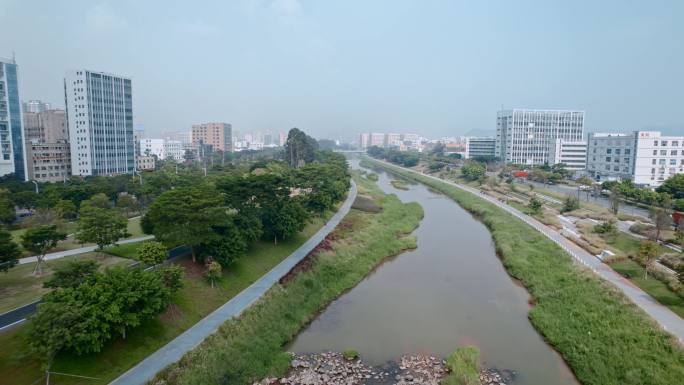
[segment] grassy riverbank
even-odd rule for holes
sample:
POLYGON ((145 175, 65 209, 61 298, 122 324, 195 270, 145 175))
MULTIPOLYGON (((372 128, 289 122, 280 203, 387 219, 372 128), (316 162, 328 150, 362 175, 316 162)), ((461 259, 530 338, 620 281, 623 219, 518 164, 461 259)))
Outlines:
POLYGON ((283 351, 282 346, 289 341, 331 301, 363 279, 380 261, 405 249, 415 247, 415 238, 406 235, 416 228, 422 216, 422 208, 416 203, 403 204, 395 195, 385 195, 370 181, 364 178, 356 178, 360 195, 371 199, 383 209, 376 213, 353 209, 319 250, 310 266, 292 277, 286 284, 274 286, 264 297, 244 312, 241 317, 226 322, 217 333, 206 339, 200 346, 189 353, 179 362, 158 375, 156 384, 246 384, 266 376, 281 374, 287 369, 291 358, 289 354, 283 351))
POLYGON ((509 274, 521 281, 534 299, 535 305, 528 314, 531 322, 550 344, 558 350, 583 385, 638 384, 678 384, 684 376, 684 354, 671 336, 660 330, 658 326, 620 292, 591 273, 576 266, 568 255, 553 242, 510 214, 474 195, 442 182, 370 160, 375 165, 389 169, 405 177, 422 183, 450 197, 485 223, 491 231, 499 254, 509 274))
MULTIPOLYGON (((216 287, 212 289, 202 275, 203 267, 188 260, 177 261, 186 268, 183 288, 174 294, 172 303, 166 311, 156 318, 145 323, 131 332, 125 340, 121 339, 108 343, 101 353, 81 356, 65 353, 58 356, 53 368, 55 372, 70 373, 99 378, 99 381, 54 375, 51 379, 51 385, 85 385, 106 384, 170 341, 246 288, 288 256, 321 228, 334 213, 329 212, 322 218, 317 218, 307 225, 304 230, 292 238, 274 245, 272 241, 260 241, 255 243, 246 254, 230 268, 223 271, 223 278, 218 281, 216 287)), ((42 376, 39 362, 29 352, 24 325, 0 333, 0 385, 29 385, 42 376)), ((121 253, 131 256, 139 243, 118 246, 121 253)), ((122 259, 110 256, 105 258, 106 263, 122 259)), ((65 258, 47 263, 57 265, 69 259, 65 258)), ((42 281, 34 283, 37 288, 42 288, 42 281)), ((22 265, 11 270, 22 269, 22 265)), ((130 263, 131 259, 125 259, 124 262, 130 263)))

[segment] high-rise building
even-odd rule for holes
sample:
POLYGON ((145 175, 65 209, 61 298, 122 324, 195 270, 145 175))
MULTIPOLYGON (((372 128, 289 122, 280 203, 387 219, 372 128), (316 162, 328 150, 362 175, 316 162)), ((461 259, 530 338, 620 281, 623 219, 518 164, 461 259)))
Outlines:
POLYGON ((383 133, 370 133, 369 136, 369 146, 374 146, 383 147, 385 142, 385 134, 383 133))
POLYGON ((600 181, 613 180, 631 180, 637 185, 656 187, 660 185, 667 179, 677 174, 684 173, 684 136, 662 136, 660 132, 654 131, 637 131, 630 133, 593 133, 588 136, 587 170, 594 178, 600 181))
POLYGON ((22 180, 27 180, 25 152, 25 142, 22 121, 21 106, 19 97, 18 82, 18 66, 14 60, 0 59, 0 176, 14 173, 15 177, 22 180))
POLYGON ((547 165, 563 164, 568 171, 577 171, 586 169, 587 143, 586 141, 569 141, 561 139, 556 139, 550 143, 547 165))
POLYGON ((369 134, 367 133, 363 133, 359 134, 359 148, 362 149, 367 149, 369 146, 369 134))
POLYGON ((210 145, 215 150, 220 150, 229 152, 232 151, 232 126, 227 123, 214 122, 216 123, 209 123, 197 124, 192 126, 192 143, 197 146, 201 144, 205 145, 210 145))
POLYGON ((584 129, 584 111, 558 110, 513 109, 498 111, 497 119, 496 155, 504 162, 531 165, 541 165, 546 163, 548 159, 548 153, 551 142, 560 139, 571 141, 583 141, 584 129))
POLYGON ((402 136, 401 134, 393 133, 389 133, 385 135, 385 141, 384 146, 388 148, 391 147, 397 147, 401 146, 402 142, 402 136))
POLYGON ((39 100, 30 100, 27 102, 23 102, 22 105, 24 113, 29 112, 34 113, 38 113, 50 110, 52 109, 52 105, 50 103, 46 103, 39 100))
POLYGON ((47 110, 40 112, 28 112, 24 111, 23 115, 23 119, 25 138, 26 142, 56 143, 59 141, 68 141, 69 136, 66 125, 66 114, 64 110, 47 110))
POLYGON ((67 122, 71 146, 72 174, 80 176, 97 175, 111 175, 134 172, 135 154, 133 128, 132 87, 130 79, 106 73, 86 70, 78 70, 67 73, 65 80, 65 101, 67 113, 67 122))

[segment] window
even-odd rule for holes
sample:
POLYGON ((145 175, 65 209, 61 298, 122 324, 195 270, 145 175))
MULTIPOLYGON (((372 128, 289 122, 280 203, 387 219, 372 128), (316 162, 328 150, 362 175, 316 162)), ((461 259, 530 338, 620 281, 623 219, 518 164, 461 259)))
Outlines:
POLYGON ((654 168, 652 168, 651 171, 652 174, 655 174, 656 169, 654 168))
POLYGON ((615 153, 616 155, 620 155, 621 154, 621 150, 619 149, 615 149, 615 153))
POLYGON ((677 146, 679 145, 678 141, 672 141, 671 144, 673 146, 677 146))
POLYGON ((652 159, 652 163, 654 166, 657 162, 657 160, 656 159, 652 159))
POLYGON ((654 142, 654 146, 658 146, 658 142, 656 139, 654 142))
POLYGON ((658 150, 653 150, 653 154, 655 157, 658 153, 658 150))
POLYGON ((659 165, 665 165, 666 161, 665 159, 659 159, 659 165))
POLYGON ((619 169, 620 171, 619 166, 614 166, 614 170, 613 168, 614 171, 619 171, 619 169))
POLYGON ((604 161, 609 162, 611 161, 611 157, 606 157, 606 160, 604 161))
POLYGON ((669 164, 672 165, 676 165, 676 159, 670 159, 670 160, 669 164))
POLYGON ((661 150, 660 153, 660 155, 667 155, 667 150, 661 150))
POLYGON ((609 154, 613 153, 612 152, 612 149, 608 148, 607 150, 606 148, 606 153, 609 154))
POLYGON ((661 146, 667 146, 668 142, 666 141, 661 141, 661 146))
POLYGON ((605 168, 607 171, 610 171, 610 165, 606 165, 605 168))
POLYGON ((671 150, 670 155, 675 156, 676 156, 678 152, 676 151, 678 150, 671 150))

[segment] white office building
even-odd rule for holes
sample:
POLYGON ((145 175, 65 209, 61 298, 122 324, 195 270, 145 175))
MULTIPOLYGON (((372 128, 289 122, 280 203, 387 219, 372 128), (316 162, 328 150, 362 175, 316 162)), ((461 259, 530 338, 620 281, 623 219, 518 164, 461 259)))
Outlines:
POLYGON ((160 160, 165 159, 165 140, 163 139, 145 138, 140 140, 139 144, 140 148, 140 154, 146 156, 156 156, 160 160))
POLYGON ((637 131, 630 133, 593 133, 588 136, 587 170, 597 181, 624 180, 632 180, 634 184, 655 187, 660 185, 671 176, 684 172, 684 136, 662 136, 660 132, 654 131, 637 131))
POLYGON ((184 160, 185 150, 184 144, 180 141, 168 139, 164 140, 164 159, 171 159, 177 162, 181 162, 184 160))
POLYGON ((558 110, 513 109, 498 111, 497 119, 496 154, 502 160, 508 163, 531 165, 542 165, 548 161, 550 142, 560 139, 571 141, 582 141, 584 134, 584 111, 558 110))
POLYGON ((478 158, 494 158, 496 155, 496 138, 482 137, 467 137, 465 141, 465 150, 464 157, 465 159, 478 158))
POLYGON ((130 79, 110 74, 85 70, 78 70, 67 73, 64 81, 67 118, 71 149, 72 165, 72 174, 77 176, 100 175, 113 175, 134 172, 135 156, 133 128, 132 88, 130 79))
POLYGON ((569 141, 562 139, 555 139, 557 140, 551 141, 548 153, 547 165, 564 164, 566 169, 570 171, 577 171, 586 169, 587 143, 586 141, 569 141))

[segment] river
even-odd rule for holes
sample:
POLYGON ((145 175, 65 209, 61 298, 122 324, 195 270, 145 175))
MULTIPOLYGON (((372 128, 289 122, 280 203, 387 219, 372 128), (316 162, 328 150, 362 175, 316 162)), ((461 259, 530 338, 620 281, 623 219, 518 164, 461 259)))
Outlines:
MULTIPOLYGON (((421 184, 410 184, 408 191, 396 189, 390 183, 393 177, 380 170, 374 170, 379 176, 378 184, 386 193, 394 193, 404 202, 416 201, 422 205, 425 215, 416 232, 418 247, 386 261, 354 288, 329 305, 287 348, 297 354, 356 349, 367 364, 380 365, 406 354, 422 353, 444 357, 459 346, 474 345, 480 348, 483 364, 491 368, 514 370, 516 374, 514 383, 522 385, 579 384, 559 355, 542 339, 528 320, 529 294, 507 274, 496 254, 491 236, 487 228, 449 198, 430 190, 421 184)), ((358 160, 350 159, 352 166, 358 169, 358 160)))

